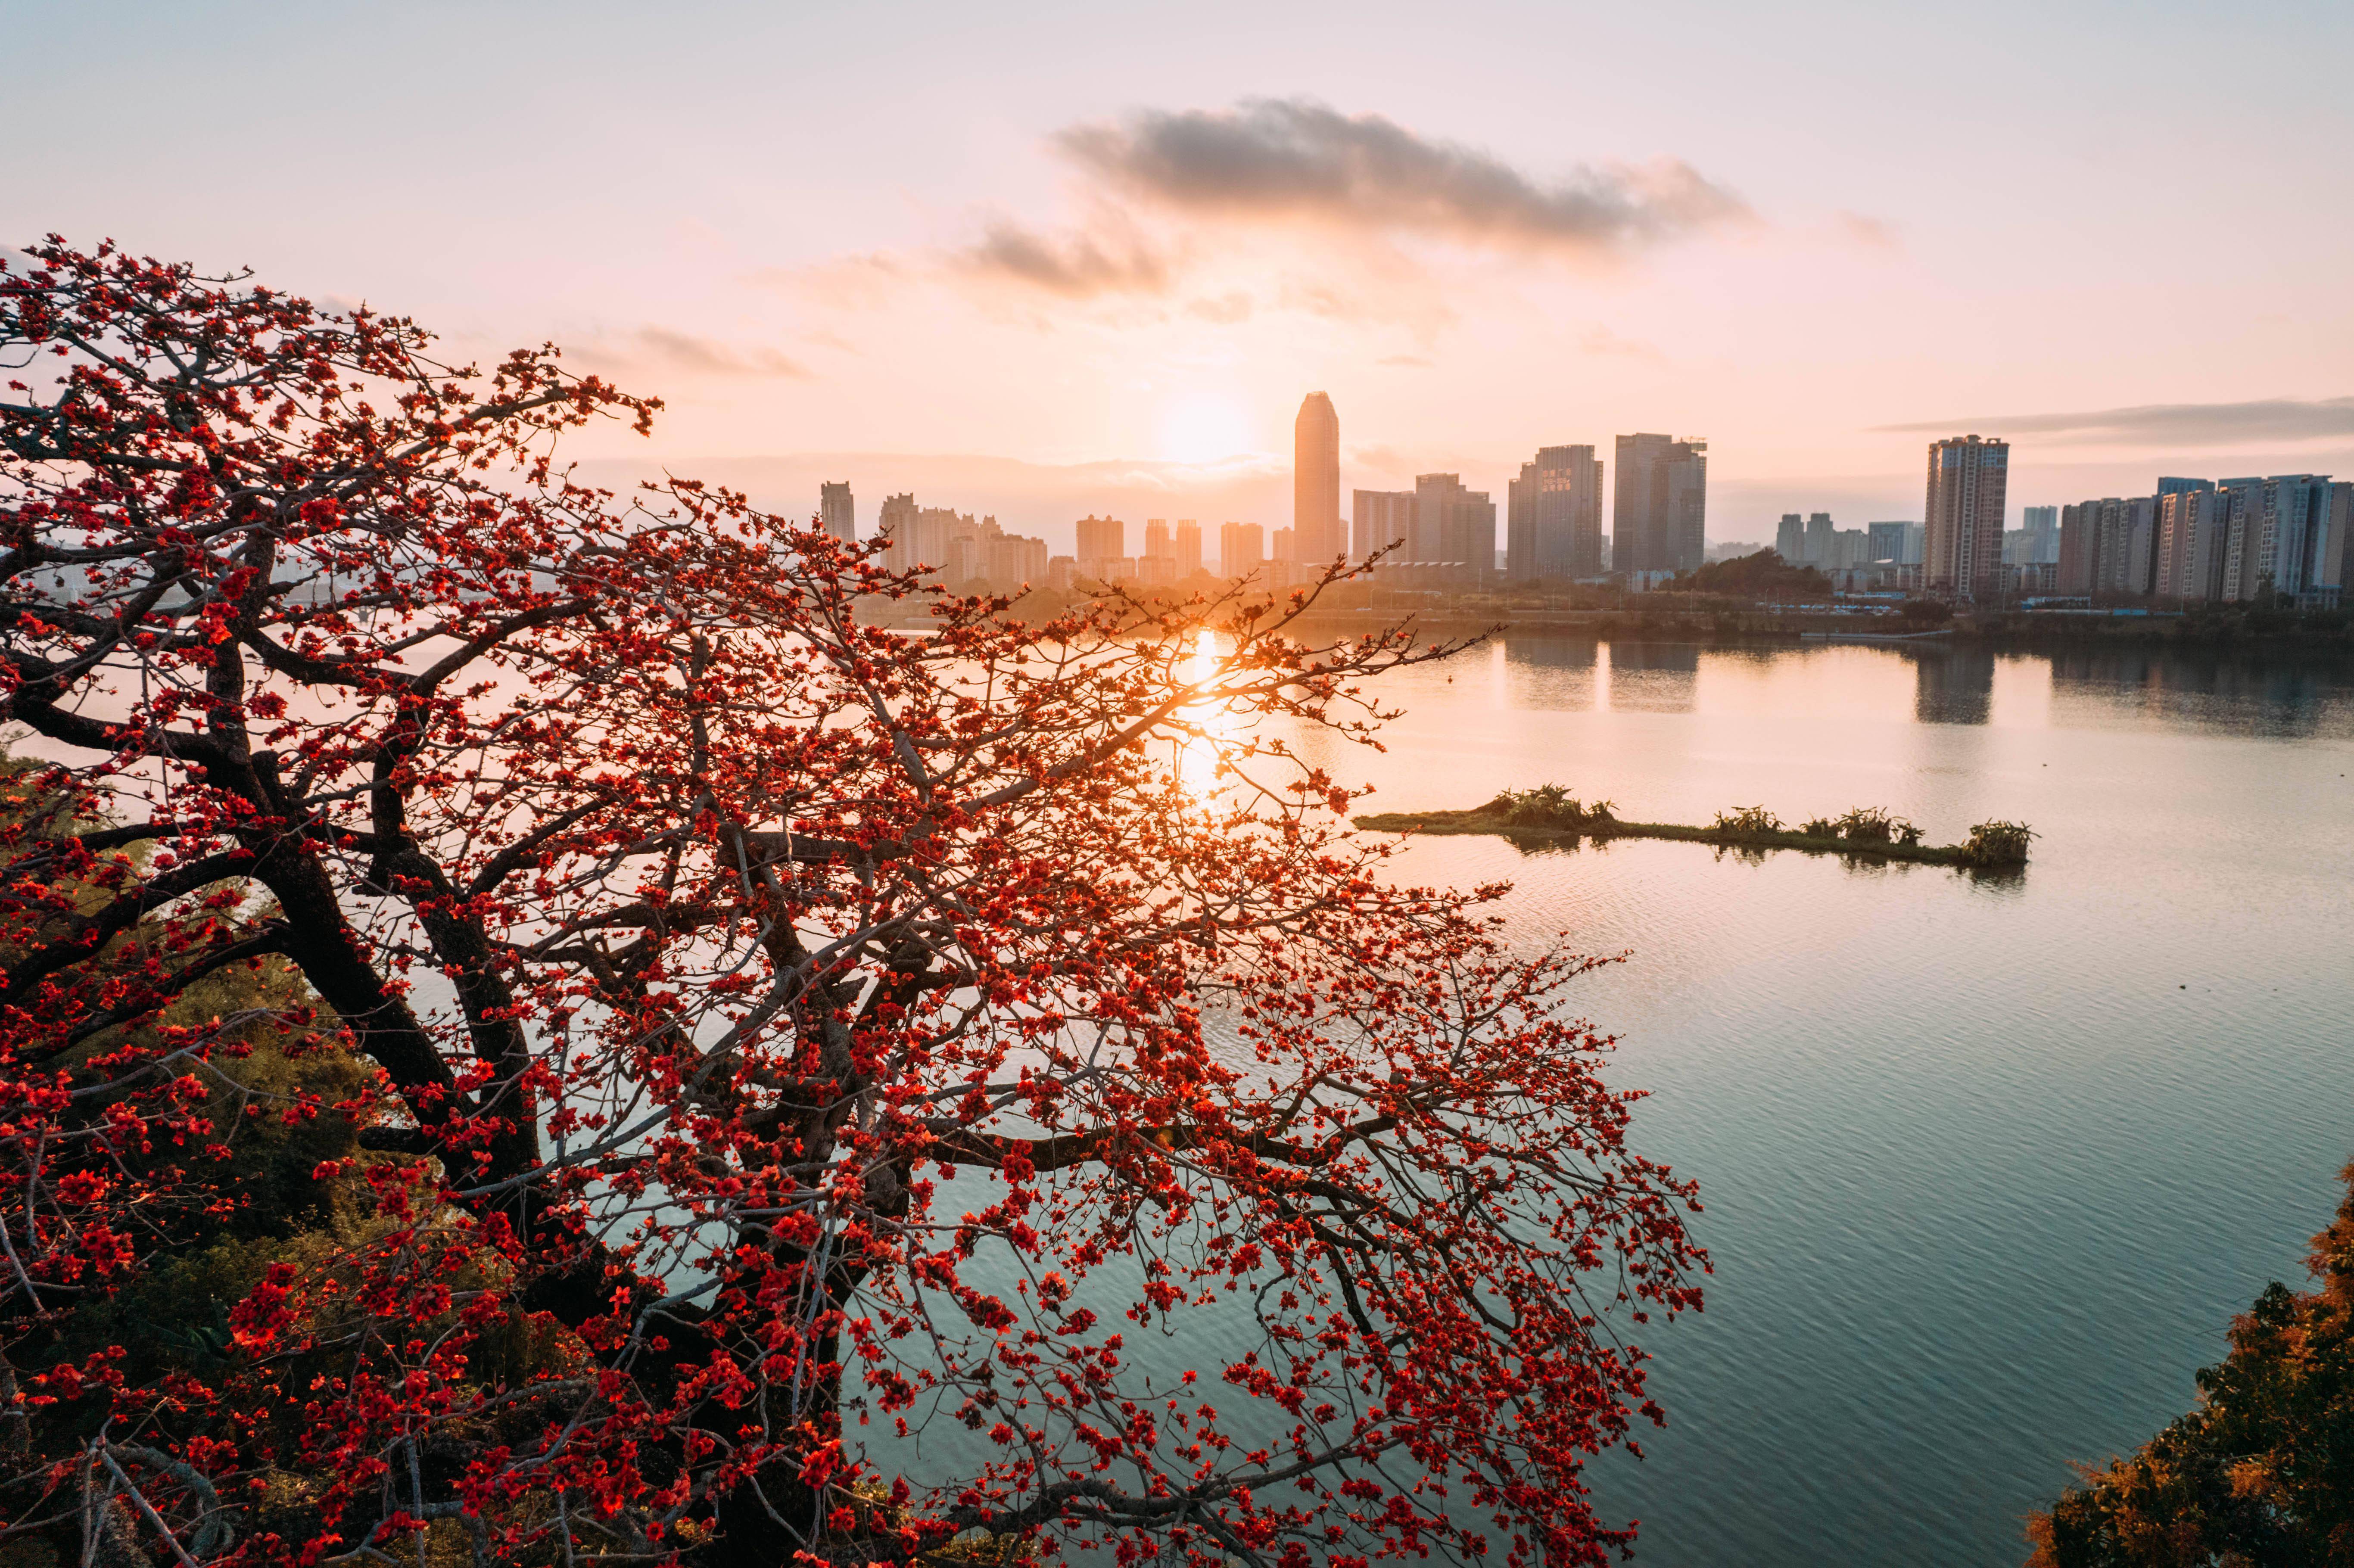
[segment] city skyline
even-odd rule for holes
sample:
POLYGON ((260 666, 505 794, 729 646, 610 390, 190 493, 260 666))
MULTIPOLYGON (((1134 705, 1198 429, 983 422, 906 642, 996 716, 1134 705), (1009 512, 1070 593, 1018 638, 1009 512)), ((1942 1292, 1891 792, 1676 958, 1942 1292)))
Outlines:
POLYGON ((793 14, 703 5, 661 17, 588 7, 550 28, 528 6, 488 18, 421 12, 393 36, 332 11, 289 29, 262 7, 209 7, 33 8, 11 94, 28 124, 78 129, 0 170, 1 245, 52 230, 261 274, 320 299, 378 301, 441 325, 459 361, 551 339, 577 364, 668 403, 652 440, 599 429, 581 448, 634 476, 769 464, 797 505, 822 480, 948 494, 1027 528, 1098 506, 1288 520, 1292 425, 1303 388, 1327 387, 1345 410, 1344 486, 1404 489, 1418 472, 1458 471, 1497 494, 1539 446, 1630 430, 1707 431, 1712 512, 1726 535, 1755 537, 1791 506, 1862 519, 1912 515, 1923 440, 1977 428, 2020 442, 2011 490, 2055 501, 2138 487, 2161 451, 2213 474, 2354 471, 2354 102, 2330 93, 2271 95, 2193 124, 2141 87, 2196 56, 2217 74, 2347 56, 2354 23, 2342 7, 2258 9, 2218 28, 2161 5, 2121 30, 2091 12, 2002 10, 1965 39, 1930 15, 1825 25, 1794 52, 1783 19, 1734 7, 1681 7, 1670 93, 1651 16, 1478 5, 1436 33, 1405 11, 1198 7, 1177 32, 1129 13, 1059 16, 1050 34, 1016 16, 793 14), (298 117, 274 86, 361 52, 405 79, 412 113, 298 117), (630 101, 543 148, 524 197, 472 150, 535 131, 559 103, 630 101), (151 156, 159 139, 191 122, 285 153, 186 179, 151 156), (2264 213, 2263 245, 2151 245, 2150 215, 2189 209, 2264 213), (1966 105, 1921 113, 1911 61, 1958 48, 1975 84, 1966 105), (1566 96, 1544 90, 1560 58, 1620 62, 1566 96), (366 204, 331 195, 355 166, 387 182, 366 204), (1108 468, 1134 492, 1066 503, 1108 468), (410 197, 433 223, 386 226, 381 213, 410 197), (310 181, 321 201, 286 203, 285 179, 310 181))

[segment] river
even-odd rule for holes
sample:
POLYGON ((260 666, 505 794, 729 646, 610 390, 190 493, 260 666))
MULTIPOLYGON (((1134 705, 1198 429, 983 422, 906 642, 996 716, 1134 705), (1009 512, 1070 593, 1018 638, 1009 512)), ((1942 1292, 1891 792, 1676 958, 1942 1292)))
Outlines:
POLYGON ((1762 803, 1788 819, 1881 804, 1947 843, 1987 817, 2025 820, 2041 834, 2023 876, 1988 880, 1927 865, 1864 866, 1785 852, 1754 863, 1691 843, 1636 841, 1525 853, 1500 839, 1432 838, 1406 853, 1416 881, 1513 880, 1508 910, 1518 937, 1631 957, 1584 981, 1579 1010, 1622 1040, 1612 1076, 1653 1093, 1637 1113, 1637 1144, 1702 1183, 1699 1234, 1715 1259, 1704 1313, 1652 1331, 1655 1391, 1670 1414, 1639 1462, 1615 1454, 1596 1467, 1605 1511, 1641 1520, 1641 1564, 2019 1563, 2023 1516, 2069 1481, 2071 1464, 2137 1445, 2192 1403, 2194 1370, 2221 1357, 2227 1324, 2272 1278, 2301 1283, 2305 1240, 2329 1218, 2354 1126, 2354 668, 2127 652, 2016 657, 1849 645, 1755 651, 1515 636, 1381 685, 1400 707, 1384 755, 1340 747, 1323 759, 1379 789, 1369 810, 1472 805, 1500 789, 1557 781, 1639 821, 1707 821, 1718 808, 1762 803))

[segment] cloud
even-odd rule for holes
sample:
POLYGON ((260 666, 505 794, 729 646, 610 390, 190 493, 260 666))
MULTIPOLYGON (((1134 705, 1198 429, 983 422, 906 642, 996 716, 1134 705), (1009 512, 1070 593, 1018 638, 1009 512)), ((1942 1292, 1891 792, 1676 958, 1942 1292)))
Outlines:
POLYGON ((2311 400, 2267 399, 2232 403, 2146 405, 2084 412, 2048 413, 1876 426, 1878 431, 1895 433, 1948 433, 1969 429, 2058 436, 2073 442, 2138 446, 2225 445, 2253 440, 2302 440, 2354 436, 2354 396, 2311 400))
POLYGON ((1893 251, 1903 248, 1897 228, 1887 221, 1849 210, 1842 209, 1835 214, 1833 221, 1840 235, 1850 242, 1862 248, 1893 251))
POLYGON ((1400 354, 1383 356, 1375 362, 1380 366, 1396 367, 1430 367, 1435 362, 1430 358, 1416 355, 1400 354))
POLYGON ((1247 319, 1253 313, 1255 303, 1248 294, 1239 291, 1232 291, 1221 296, 1194 300, 1186 308, 1189 314, 1220 324, 1231 324, 1247 319))
POLYGON ((1009 280, 1070 299, 1085 299, 1108 294, 1160 294, 1168 291, 1172 279, 1170 262, 1158 249, 1133 233, 1113 234, 1082 230, 1057 238, 1043 236, 1007 220, 991 222, 981 243, 953 253, 949 260, 952 269, 974 275, 1009 280))
POLYGON ((579 351, 581 356, 593 362, 623 368, 667 368, 710 376, 813 379, 813 373, 801 363, 771 348, 756 345, 737 346, 658 326, 646 326, 626 334, 592 341, 579 351))
POLYGON ((1117 190, 1190 214, 1314 219, 1351 227, 1597 255, 1755 217, 1744 201, 1679 160, 1582 167, 1562 181, 1543 182, 1480 150, 1422 136, 1379 114, 1350 116, 1308 100, 1251 100, 1229 111, 1145 111, 1119 123, 1083 123, 1058 133, 1055 143, 1084 170, 1117 190))

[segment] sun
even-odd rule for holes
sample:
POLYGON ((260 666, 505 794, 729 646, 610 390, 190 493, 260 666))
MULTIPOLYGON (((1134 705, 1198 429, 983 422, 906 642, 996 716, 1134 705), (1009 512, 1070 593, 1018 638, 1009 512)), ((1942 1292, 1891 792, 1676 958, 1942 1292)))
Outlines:
POLYGON ((1167 461, 1188 463, 1204 463, 1228 457, 1248 449, 1249 421, 1240 404, 1231 397, 1218 393, 1198 392, 1178 396, 1163 407, 1158 429, 1161 456, 1167 461))

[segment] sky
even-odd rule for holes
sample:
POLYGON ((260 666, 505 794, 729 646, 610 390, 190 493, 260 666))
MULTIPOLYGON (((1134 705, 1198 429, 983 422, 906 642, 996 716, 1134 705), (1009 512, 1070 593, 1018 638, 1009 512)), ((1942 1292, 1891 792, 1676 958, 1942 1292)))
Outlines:
POLYGON ((2354 469, 2354 5, 1985 4, 1966 10, 1871 5, 183 5, 0 0, 1 245, 56 231, 417 317, 462 359, 554 340, 573 362, 667 402, 652 440, 602 429, 576 446, 597 474, 667 470, 743 484, 777 510, 812 510, 819 479, 850 479, 866 528, 887 491, 983 513, 1064 548, 1081 512, 1288 523, 1291 421, 1306 391, 1329 391, 1341 419, 1343 493, 1448 470, 1496 495, 1535 448, 1654 430, 1711 441, 1710 537, 1769 540, 1780 512, 1829 510, 1842 525, 1920 515, 1925 440, 1969 431, 2009 438, 2017 508, 2149 489, 2153 477, 2354 469))

